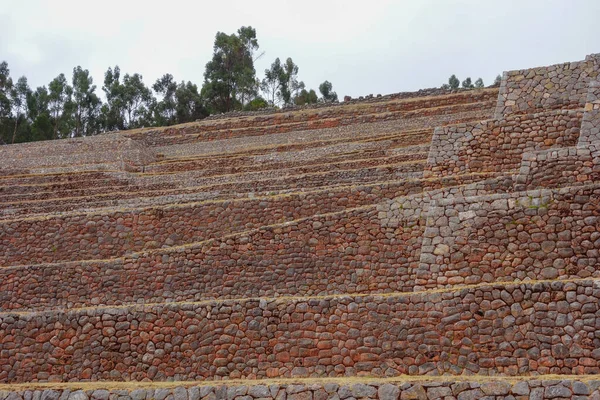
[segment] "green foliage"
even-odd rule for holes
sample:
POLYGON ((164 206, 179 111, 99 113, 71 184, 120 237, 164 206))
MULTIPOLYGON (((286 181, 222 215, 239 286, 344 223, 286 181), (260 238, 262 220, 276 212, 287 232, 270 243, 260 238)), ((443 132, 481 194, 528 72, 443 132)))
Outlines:
POLYGON ((72 117, 74 103, 72 101, 73 89, 68 83, 64 74, 61 74, 49 83, 48 104, 49 112, 52 120, 53 130, 53 139, 63 138, 68 137, 72 127, 72 117))
POLYGON ((472 89, 476 86, 474 86, 470 77, 467 77, 462 83, 462 87, 466 89, 472 89))
POLYGON ((260 87, 262 91, 265 95, 267 101, 271 106, 275 106, 277 101, 281 97, 280 86, 280 77, 284 74, 282 65, 279 58, 276 58, 274 62, 271 65, 270 69, 265 69, 265 77, 261 82, 260 87))
POLYGON ((10 73, 7 62, 2 62, 0 65, 0 118, 9 116, 11 108, 10 97, 10 92, 12 88, 12 80, 10 77, 10 73))
POLYGON ((225 112, 241 108, 256 91, 256 75, 254 67, 253 53, 259 47, 256 37, 256 31, 251 27, 241 27, 236 34, 228 35, 219 31, 216 35, 212 60, 207 63, 204 75, 205 80, 202 90, 202 95, 206 99, 208 107, 211 112, 225 112))
POLYGON ((293 95, 298 92, 299 89, 304 87, 304 82, 298 82, 297 75, 298 75, 299 67, 293 62, 292 58, 287 58, 279 76, 279 81, 280 99, 284 106, 288 106, 293 104, 293 95))
POLYGON ((458 89, 460 82, 458 78, 453 74, 454 75, 451 75, 448 81, 448 86, 449 84, 450 89, 458 89))
POLYGON ((319 87, 319 90, 322 96, 323 101, 326 102, 337 102, 338 100, 337 94, 332 89, 332 83, 328 81, 324 81, 319 87))
POLYGON ((314 104, 318 102, 318 97, 316 93, 313 89, 310 89, 310 91, 305 90, 307 89, 302 89, 301 91, 294 99, 296 105, 314 104))
POLYGON ((74 136, 77 137, 95 134, 99 131, 99 117, 101 105, 101 101, 95 93, 96 87, 93 83, 93 79, 89 74, 89 70, 84 70, 79 66, 73 69, 73 75, 72 79, 73 89, 73 96, 75 124, 74 136))
POLYGON ((209 114, 203 104, 203 100, 196 85, 190 82, 184 83, 183 81, 176 87, 175 95, 176 113, 177 123, 183 123, 195 121, 195 120, 205 118, 209 114))
POLYGON ((177 85, 172 75, 170 74, 166 74, 157 80, 153 86, 154 91, 161 95, 162 99, 155 105, 155 121, 158 126, 175 124, 176 120, 176 103, 175 94, 177 89, 177 85))
POLYGON ((10 100, 14 114, 14 128, 11 143, 15 143, 17 136, 17 132, 19 123, 22 117, 22 112, 26 112, 27 98, 31 93, 26 77, 22 76, 18 80, 16 84, 11 88, 10 93, 10 100))
POLYGON ((252 100, 244 106, 244 110, 247 111, 254 111, 269 107, 269 102, 262 97, 258 96, 252 100))
POLYGON ((484 83, 481 77, 475 81, 474 86, 476 88, 484 88, 484 83))
POLYGON ((46 87, 38 87, 35 92, 30 93, 27 99, 28 119, 25 124, 31 124, 28 141, 49 140, 53 138, 52 131, 53 133, 49 109, 49 94, 46 87))
POLYGON ((150 89, 146 87, 140 74, 135 73, 132 75, 126 74, 123 79, 122 92, 123 113, 126 127, 128 129, 147 126, 151 118, 151 108, 153 97, 150 89))
POLYGON ((135 128, 149 125, 152 118, 152 111, 154 100, 151 90, 143 84, 143 79, 141 75, 136 73, 132 75, 126 74, 121 83, 120 78, 120 69, 116 65, 114 69, 109 68, 105 74, 103 90, 107 98, 107 102, 101 109, 102 119, 102 123, 104 130, 127 129, 135 128))
MULTIPOLYGON (((71 80, 62 73, 46 85, 39 87, 34 91, 29 88, 26 76, 13 82, 7 62, 0 62, 0 144, 85 136, 107 131, 127 129, 146 126, 162 126, 194 121, 215 113, 237 110, 257 110, 270 106, 311 104, 320 101, 313 89, 308 90, 303 82, 298 79, 299 68, 289 56, 283 64, 278 57, 265 72, 264 80, 257 79, 254 64, 256 51, 259 47, 255 29, 249 26, 243 26, 230 36, 219 31, 215 37, 212 59, 207 63, 201 91, 195 83, 182 81, 179 85, 171 74, 165 74, 150 87, 145 86, 141 75, 136 73, 122 75, 119 66, 109 67, 105 73, 102 88, 106 101, 102 102, 96 91, 97 87, 88 71, 79 66, 73 69, 71 80), (259 96, 259 90, 263 92, 263 97, 259 96)), ((323 97, 321 101, 338 101, 330 82, 326 81, 318 87, 323 97)))
POLYGON ((125 129, 125 124, 122 116, 123 104, 123 98, 122 94, 123 90, 120 80, 120 68, 116 65, 114 69, 108 68, 104 77, 104 84, 102 88, 106 97, 106 103, 101 107, 101 111, 103 128, 107 131, 120 130, 125 129))

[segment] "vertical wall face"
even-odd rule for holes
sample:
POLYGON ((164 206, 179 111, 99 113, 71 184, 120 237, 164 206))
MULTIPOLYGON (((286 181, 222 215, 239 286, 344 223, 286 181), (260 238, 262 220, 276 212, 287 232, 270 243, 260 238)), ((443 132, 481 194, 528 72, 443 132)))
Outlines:
POLYGON ((551 110, 539 113, 511 115, 500 119, 436 128, 431 143, 430 152, 425 169, 425 176, 454 175, 489 172, 504 173, 519 168, 524 152, 559 147, 575 146, 579 137, 583 112, 576 110, 551 110))
POLYGON ((584 61, 505 73, 493 120, 489 89, 365 107, 358 111, 354 104, 307 115, 291 112, 272 118, 226 119, 156 131, 7 148, 20 168, 67 168, 77 165, 117 165, 126 170, 150 164, 145 172, 91 175, 67 174, 59 189, 52 185, 53 174, 6 178, 0 197, 13 213, 9 219, 0 208, 0 400, 240 400, 411 399, 526 398, 578 398, 598 392, 600 385, 600 152, 600 88, 596 82, 600 57, 594 54, 584 61), (143 190, 126 194, 151 199, 128 208, 46 208, 47 192, 55 202, 69 201, 70 190, 91 190, 112 202, 128 190, 115 179, 102 182, 103 187, 76 187, 104 175, 133 181, 143 190), (196 195, 220 192, 213 200, 180 201, 189 191, 196 195), (39 382, 51 383, 56 391, 33 392, 39 382), (334 116, 346 128, 324 129, 334 116), (159 162, 144 140, 160 147, 159 162), (430 131, 436 127, 424 167, 430 131), (26 155, 37 146, 38 160, 26 155))
POLYGON ((494 118, 498 118, 516 113, 531 112, 531 110, 563 108, 575 108, 584 106, 586 99, 589 83, 597 78, 600 70, 600 54, 589 55, 584 61, 573 62, 537 68, 505 72, 502 81, 494 118))
POLYGON ((585 112, 583 118, 580 138, 577 146, 588 147, 595 157, 600 157, 600 82, 595 81, 590 83, 585 108, 585 112))
POLYGON ((546 190, 442 200, 430 210, 424 236, 419 270, 423 287, 435 287, 441 283, 464 284, 531 279, 536 280, 581 277, 600 276, 598 269, 600 245, 596 232, 600 227, 600 189, 575 189, 546 190))
POLYGON ((134 140, 117 134, 69 139, 28 143, 13 145, 0 146, 0 171, 29 171, 38 173, 79 171, 90 170, 137 170, 142 166, 155 161, 154 151, 148 148, 143 140, 134 140))

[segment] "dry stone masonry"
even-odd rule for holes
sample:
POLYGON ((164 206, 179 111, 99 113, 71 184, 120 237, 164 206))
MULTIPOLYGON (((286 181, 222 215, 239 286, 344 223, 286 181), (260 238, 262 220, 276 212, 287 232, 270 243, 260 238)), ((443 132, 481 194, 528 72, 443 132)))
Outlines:
POLYGON ((600 55, 589 55, 582 61, 504 73, 500 88, 455 91, 429 90, 348 101, 340 104, 224 115, 180 126, 110 133, 96 137, 0 146, 0 400, 201 400, 508 399, 600 399, 600 76, 600 55))

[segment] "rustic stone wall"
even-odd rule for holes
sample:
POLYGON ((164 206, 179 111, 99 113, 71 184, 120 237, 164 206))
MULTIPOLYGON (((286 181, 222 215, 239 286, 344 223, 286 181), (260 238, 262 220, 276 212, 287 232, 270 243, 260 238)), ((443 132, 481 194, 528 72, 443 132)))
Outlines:
POLYGON ((490 112, 497 97, 497 89, 467 91, 455 94, 403 100, 350 105, 322 109, 275 113, 261 116, 211 120, 207 120, 165 129, 153 129, 127 134, 133 138, 142 137, 153 146, 169 146, 178 144, 253 136, 268 136, 287 132, 340 127, 358 124, 386 121, 399 121, 429 117, 442 114, 461 114, 474 113, 491 116, 490 112))
POLYGON ((429 156, 426 168, 426 176, 431 176, 477 172, 507 172, 520 166, 523 153, 527 151, 546 149, 552 147, 576 145, 579 136, 583 112, 575 110, 558 110, 535 114, 513 115, 503 118, 467 124, 455 125, 442 128, 436 128, 431 143, 429 156))
MULTIPOLYGON (((159 222, 153 214, 150 228, 159 231, 157 224, 181 233, 193 214, 198 216, 188 237, 169 235, 163 248, 124 253, 117 251, 117 258, 98 260, 98 254, 80 250, 82 261, 36 264, 32 253, 30 262, 16 258, 14 267, 0 270, 0 310, 43 309, 49 307, 83 307, 89 302, 95 305, 127 304, 142 300, 146 302, 179 301, 261 296, 411 291, 416 281, 412 271, 419 259, 424 221, 420 214, 431 198, 441 198, 469 193, 487 193, 491 187, 480 183, 457 188, 440 189, 402 198, 414 205, 415 212, 409 211, 408 203, 402 205, 400 217, 394 200, 378 205, 368 205, 373 200, 396 194, 392 185, 387 193, 381 190, 356 191, 356 195, 341 193, 338 198, 323 196, 313 206, 330 203, 332 213, 314 214, 308 206, 302 211, 311 216, 298 215, 293 221, 281 217, 293 209, 300 209, 305 201, 311 205, 313 196, 282 198, 280 204, 270 205, 267 199, 257 201, 259 211, 252 218, 258 218, 260 225, 233 218, 232 210, 237 210, 235 203, 227 203, 227 209, 218 204, 209 209, 208 215, 225 214, 223 218, 201 228, 205 213, 187 209, 178 223, 170 223, 166 214, 159 222), (222 230, 213 240, 201 242, 204 230, 222 230), (272 213, 286 222, 263 226, 272 213), (177 247, 173 241, 177 237, 187 242, 177 247), (293 278, 298 284, 289 284, 293 278), (352 208, 363 202, 368 204, 352 208)), ((65 243, 66 249, 51 254, 63 261, 70 260, 69 255, 77 252, 69 244, 78 241, 70 239, 65 243)), ((112 222, 123 221, 120 213, 113 221, 98 218, 109 227, 112 222)), ((104 232, 103 224, 90 229, 104 232)), ((395 186, 395 190, 406 191, 407 187, 395 186)), ((40 225, 33 230, 48 229, 40 225)), ((25 246, 33 249, 34 242, 25 246)), ((152 247, 161 247, 155 242, 152 247)), ((157 233, 152 239, 161 237, 157 233)), ((83 225, 90 227, 89 221, 83 225)))
POLYGON ((600 276, 597 266, 600 262, 600 189, 595 185, 583 188, 569 188, 554 190, 543 190, 439 200, 428 211, 419 267, 416 273, 419 278, 418 287, 426 288, 435 287, 441 284, 472 284, 505 280, 552 279, 577 276, 581 277, 600 276))
POLYGON ((510 71, 504 73, 499 92, 495 114, 495 118, 501 118, 510 114, 528 112, 539 109, 566 109, 583 107, 586 101, 589 83, 597 78, 600 71, 600 54, 587 55, 586 60, 530 69, 510 71))
POLYGON ((597 182, 600 177, 600 165, 594 161, 590 149, 585 147, 569 147, 545 150, 534 152, 528 152, 523 154, 523 158, 519 172, 515 179, 517 184, 515 190, 524 190, 528 187, 547 187, 570 186, 581 184, 588 184, 593 182, 597 182))
POLYGON ((483 381, 466 379, 451 381, 439 378, 439 380, 421 381, 399 381, 389 380, 379 382, 367 379, 364 383, 356 383, 333 380, 323 383, 300 383, 304 381, 286 383, 264 382, 258 381, 256 385, 247 381, 243 384, 222 385, 197 385, 138 388, 134 389, 86 389, 79 389, 76 384, 70 389, 50 389, 24 390, 12 392, 0 391, 0 400, 158 400, 251 400, 255 399, 294 400, 314 400, 377 399, 381 400, 436 399, 458 399, 462 400, 475 399, 555 399, 553 398, 580 400, 586 399, 595 400, 600 399, 600 380, 568 379, 525 379, 514 381, 495 378, 483 381))
POLYGON ((100 136, 19 144, 0 146, 0 171, 19 171, 40 173, 94 170, 97 169, 136 170, 140 167, 155 160, 154 152, 148 148, 143 140, 133 140, 120 135, 100 135, 100 136))
POLYGON ((582 123, 581 133, 578 145, 579 146, 588 148, 592 154, 596 164, 600 164, 600 82, 596 81, 590 83, 587 99, 585 107, 585 111, 582 123))
POLYGON ((457 374, 506 375, 554 374, 600 374, 600 347, 597 336, 600 307, 600 288, 594 279, 572 281, 526 282, 451 289, 447 291, 390 294, 385 296, 327 296, 319 298, 274 298, 227 300, 203 303, 181 303, 55 312, 0 314, 0 328, 4 333, 0 339, 0 380, 7 382, 94 380, 121 381, 151 379, 155 381, 213 379, 218 377, 249 378, 308 376, 376 376, 457 374))
POLYGON ((56 143, 54 147, 35 144, 7 148, 0 185, 0 400, 102 400, 295 399, 349 399, 600 398, 600 144, 598 56, 593 54, 583 62, 505 73, 494 119, 490 119, 494 89, 297 110, 261 115, 237 115, 166 129, 144 130, 56 143), (116 171, 77 173, 73 170, 115 167, 116 171), (42 165, 25 157, 38 149, 42 165), (114 153, 89 158, 98 149, 114 153), (133 160, 130 172, 123 159, 133 160))

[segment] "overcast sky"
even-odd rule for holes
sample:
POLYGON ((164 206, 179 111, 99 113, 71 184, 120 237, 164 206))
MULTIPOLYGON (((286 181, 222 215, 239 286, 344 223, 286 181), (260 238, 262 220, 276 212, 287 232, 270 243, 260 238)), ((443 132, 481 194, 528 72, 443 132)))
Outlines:
POLYGON ((320 82, 329 79, 340 97, 414 90, 442 85, 453 72, 461 79, 482 77, 487 85, 502 71, 584 59, 586 54, 600 52, 600 36, 597 28, 600 15, 600 0, 412 0, 408 1, 296 0, 253 1, 243 0, 197 1, 71 0, 0 0, 0 59, 8 62, 13 78, 26 74, 32 87, 44 85, 63 71, 69 78, 74 65, 90 70, 100 93, 104 73, 109 66, 119 65, 123 73, 141 73, 148 86, 166 72, 173 74, 176 80, 189 80, 201 86, 204 67, 211 57, 215 32, 234 33, 241 25, 251 25, 256 29, 260 48, 266 54, 256 63, 257 75, 262 78, 264 71, 276 57, 291 57, 299 67, 299 78, 316 90, 320 82))

